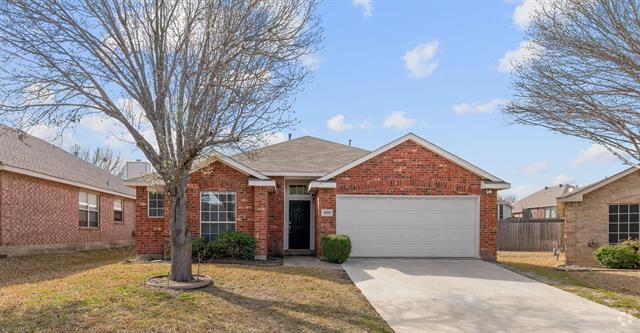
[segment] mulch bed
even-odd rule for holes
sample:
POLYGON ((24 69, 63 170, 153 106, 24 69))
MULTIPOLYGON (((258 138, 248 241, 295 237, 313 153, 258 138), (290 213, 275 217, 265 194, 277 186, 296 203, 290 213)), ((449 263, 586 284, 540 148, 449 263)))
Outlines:
POLYGON ((164 275, 160 276, 156 276, 149 278, 146 282, 149 286, 174 290, 188 290, 199 289, 209 285, 213 282, 210 277, 206 275, 193 275, 194 279, 190 281, 180 282, 171 280, 168 276, 164 275))
POLYGON ((639 270, 637 269, 616 269, 600 267, 593 267, 573 265, 566 265, 563 264, 555 266, 555 270, 560 270, 569 272, 572 271, 578 272, 585 271, 611 271, 630 272, 634 272, 639 270))

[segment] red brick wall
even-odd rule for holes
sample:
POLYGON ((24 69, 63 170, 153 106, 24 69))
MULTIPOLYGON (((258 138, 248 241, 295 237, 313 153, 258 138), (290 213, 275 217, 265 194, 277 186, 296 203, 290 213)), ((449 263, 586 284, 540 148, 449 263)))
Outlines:
MULTIPOLYGON (((407 141, 335 177, 337 185, 336 194, 369 194, 392 195, 475 195, 480 196, 480 254, 482 258, 489 260, 495 260, 496 254, 496 234, 497 194, 495 190, 489 194, 480 189, 481 177, 434 153, 411 141, 407 141)), ((317 239, 321 234, 335 232, 335 217, 329 218, 317 217, 324 226, 319 223, 317 229, 317 239)), ((323 208, 335 208, 335 196, 331 200, 329 195, 325 197, 321 194, 319 190, 317 211, 323 208)))
MULTIPOLYGON (((236 192, 236 230, 244 232, 255 237, 254 230, 254 188, 248 185, 248 176, 220 162, 215 162, 207 167, 192 173, 189 180, 187 192, 187 218, 188 230, 195 238, 200 236, 200 191, 236 192)), ((157 255, 162 254, 167 250, 169 235, 169 204, 168 197, 166 194, 164 206, 165 210, 164 218, 149 218, 147 208, 147 189, 143 187, 137 187, 137 227, 136 248, 139 255, 157 255)), ((267 200, 265 194, 265 205, 267 200)))
POLYGON ((88 243, 124 241, 131 240, 135 222, 135 201, 130 199, 125 199, 124 216, 124 224, 117 224, 113 222, 113 201, 116 196, 99 192, 99 228, 80 228, 78 218, 79 212, 78 191, 91 192, 73 186, 9 172, 0 172, 1 181, 0 200, 2 204, 0 211, 0 221, 2 232, 0 236, 0 244, 4 246, 55 245, 76 245, 88 243))
POLYGON ((284 177, 271 177, 276 183, 276 188, 274 192, 269 192, 268 199, 268 203, 269 207, 268 211, 269 219, 269 229, 268 250, 270 255, 283 255, 284 221, 284 199, 285 192, 284 181, 284 177))
POLYGON ((320 213, 322 209, 331 209, 335 212, 336 202, 336 190, 329 188, 321 188, 317 190, 315 198, 316 202, 315 215, 315 247, 317 255, 321 255, 322 253, 320 245, 320 237, 323 235, 335 234, 336 232, 335 214, 334 217, 322 217, 320 213))

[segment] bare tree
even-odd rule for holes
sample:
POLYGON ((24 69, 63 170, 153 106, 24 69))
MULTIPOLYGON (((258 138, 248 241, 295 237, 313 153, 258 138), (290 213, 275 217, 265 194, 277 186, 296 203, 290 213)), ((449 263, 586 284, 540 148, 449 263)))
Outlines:
POLYGON ((636 165, 640 158, 640 2, 636 0, 562 0, 550 2, 534 15, 526 37, 532 42, 531 55, 527 61, 517 64, 513 75, 515 92, 514 100, 506 106, 505 110, 515 121, 523 124, 541 126, 553 131, 586 139, 603 146, 626 163, 636 165))
POLYGON ((500 194, 498 198, 498 201, 507 202, 505 203, 511 204, 515 203, 517 201, 517 197, 516 195, 511 193, 512 194, 500 194))
POLYGON ((186 187, 192 162, 205 151, 237 149, 244 150, 261 145, 275 132, 290 126, 294 121, 290 108, 292 97, 310 72, 303 62, 304 57, 316 50, 321 34, 315 0, 5 0, 0 2, 0 115, 14 126, 22 128, 42 123, 63 129, 78 122, 84 116, 94 114, 113 119, 122 127, 151 163, 162 179, 170 204, 171 279, 178 281, 192 280, 190 243, 186 225, 186 187))
POLYGON ((98 167, 103 170, 124 179, 125 173, 125 165, 119 153, 107 147, 98 147, 93 150, 88 149, 84 149, 79 144, 75 144, 68 149, 68 151, 83 160, 98 167))

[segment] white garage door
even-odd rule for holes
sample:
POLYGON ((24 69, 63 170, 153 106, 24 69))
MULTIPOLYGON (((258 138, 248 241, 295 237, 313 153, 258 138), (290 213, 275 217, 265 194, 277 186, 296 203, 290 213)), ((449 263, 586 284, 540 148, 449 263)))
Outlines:
POLYGON ((339 195, 336 199, 336 230, 338 234, 348 234, 352 242, 352 256, 357 257, 479 257, 479 198, 474 196, 391 196, 339 195))

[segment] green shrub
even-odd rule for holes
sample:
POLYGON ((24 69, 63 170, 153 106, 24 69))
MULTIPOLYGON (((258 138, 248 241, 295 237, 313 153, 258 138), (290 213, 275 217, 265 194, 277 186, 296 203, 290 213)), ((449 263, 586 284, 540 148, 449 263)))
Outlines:
POLYGON ((256 244, 255 240, 253 237, 242 232, 235 231, 231 232, 227 232, 220 234, 216 240, 209 242, 208 247, 208 253, 214 258, 230 258, 246 260, 251 260, 255 258, 256 244))
POLYGON ((616 245, 605 245, 597 249, 593 254, 596 260, 603 265, 609 268, 620 269, 625 269, 636 268, 640 266, 640 255, 637 250, 635 250, 633 245, 624 242, 616 245))
POLYGON ((206 238, 202 237, 197 237, 199 238, 193 238, 192 241, 192 257, 197 258, 204 258, 208 256, 208 241, 206 238))
POLYGON ((351 251, 351 242, 349 237, 345 235, 323 235, 320 240, 321 248, 324 255, 329 262, 334 263, 342 264, 349 258, 351 251))

